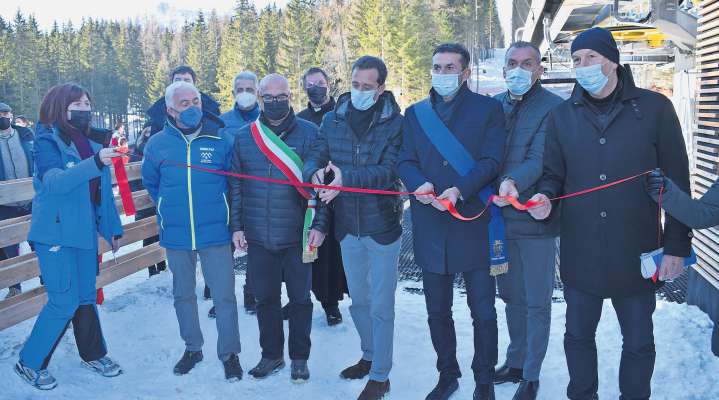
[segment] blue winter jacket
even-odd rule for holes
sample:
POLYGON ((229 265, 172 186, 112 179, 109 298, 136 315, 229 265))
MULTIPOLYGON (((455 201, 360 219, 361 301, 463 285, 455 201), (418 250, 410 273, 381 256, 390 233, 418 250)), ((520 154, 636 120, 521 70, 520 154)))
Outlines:
MULTIPOLYGON (((82 161, 74 144, 55 127, 38 124, 33 152, 34 164, 33 184, 35 192, 32 204, 32 219, 28 240, 33 242, 84 249, 97 249, 97 232, 110 244, 113 236, 122 236, 123 230, 115 204, 110 169, 104 166, 99 168, 93 156, 82 161), (88 187, 90 179, 100 177, 100 205, 92 203, 88 187)), ((97 152, 109 143, 110 131, 93 129, 88 136, 93 151, 97 152)))
POLYGON ((200 134, 190 141, 170 122, 166 122, 164 129, 150 138, 145 148, 142 170, 142 181, 156 205, 161 247, 182 250, 193 250, 230 243, 228 185, 226 176, 189 168, 188 165, 215 170, 230 171, 233 137, 219 131, 223 123, 219 118, 209 113, 205 113, 200 134))
POLYGON ((259 107, 256 103, 252 110, 246 112, 240 111, 236 104, 233 109, 221 115, 221 118, 225 124, 225 128, 231 131, 230 133, 236 134, 239 129, 248 124, 254 121, 258 118, 260 113, 259 107))

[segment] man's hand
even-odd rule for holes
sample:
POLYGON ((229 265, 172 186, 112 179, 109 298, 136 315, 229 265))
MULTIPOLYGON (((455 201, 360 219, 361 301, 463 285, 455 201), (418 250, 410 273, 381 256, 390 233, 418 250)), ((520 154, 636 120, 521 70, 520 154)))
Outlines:
POLYGON ((663 255, 659 272, 658 279, 662 281, 672 280, 684 272, 683 258, 675 256, 665 254, 663 255))
POLYGON ((311 183, 316 184, 324 184, 325 172, 325 168, 320 168, 322 169, 318 169, 312 176, 311 179, 311 183))
MULTIPOLYGON (((498 196, 503 197, 509 196, 510 197, 518 198, 519 194, 514 181, 511 179, 505 179, 500 185, 498 193, 498 196)), ((503 207, 509 205, 510 203, 504 199, 497 197, 493 197, 493 203, 499 207, 503 207)))
MULTIPOLYGON (((334 180, 328 185, 333 186, 342 186, 342 175, 341 170, 330 161, 324 171, 325 173, 331 171, 334 173, 334 180)), ((339 195, 339 190, 324 189, 320 191, 320 199, 328 205, 333 199, 339 195)))
POLYGON ((111 148, 104 148, 99 151, 98 156, 100 160, 104 165, 108 166, 112 164, 112 159, 117 157, 121 157, 123 154, 120 153, 115 151, 115 149, 111 148))
POLYGON ((311 229, 308 236, 308 243, 310 247, 314 248, 318 248, 322 245, 324 240, 325 240, 326 235, 323 233, 315 229, 311 229))
POLYGON ((232 238, 233 243, 236 249, 244 252, 247 251, 247 242, 244 233, 244 231, 237 231, 233 233, 232 238))
POLYGON ((666 190, 666 178, 661 169, 656 168, 647 176, 645 184, 646 190, 649 195, 657 202, 659 197, 660 191, 666 190))
POLYGON ((460 190, 455 187, 451 187, 447 189, 437 198, 440 199, 445 200, 449 200, 455 206, 457 201, 461 196, 460 190))
POLYGON ((547 218, 550 214, 552 209, 552 204, 548 197, 545 194, 537 193, 529 200, 540 203, 534 207, 532 207, 527 210, 532 217, 537 220, 543 220, 547 218))
POLYGON ((416 200, 425 205, 430 204, 435 200, 433 193, 434 193, 434 187, 432 183, 426 182, 419 187, 414 191, 417 193, 429 193, 427 194, 419 194, 415 195, 416 200))

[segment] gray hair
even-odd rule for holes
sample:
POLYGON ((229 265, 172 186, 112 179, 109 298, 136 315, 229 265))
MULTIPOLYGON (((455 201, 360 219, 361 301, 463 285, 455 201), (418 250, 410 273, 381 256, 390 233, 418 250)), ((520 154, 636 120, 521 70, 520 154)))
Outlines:
POLYGON ((181 89, 187 90, 194 91, 198 98, 201 96, 199 90, 193 85, 187 82, 183 81, 177 81, 168 86, 165 91, 165 102, 167 107, 175 108, 174 96, 177 91, 181 89))
POLYGON ((510 53, 513 49, 526 48, 532 48, 536 54, 537 63, 541 63, 542 56, 540 51, 538 47, 533 44, 529 42, 523 41, 518 41, 513 43, 512 43, 505 53, 505 64, 508 59, 510 53))
POLYGON ((257 87, 258 83, 258 77, 253 72, 247 71, 243 71, 241 72, 235 76, 233 83, 233 93, 234 91, 238 81, 241 80, 249 80, 253 81, 255 87, 257 87))
POLYGON ((279 81, 284 83, 287 87, 289 93, 290 89, 289 82, 286 77, 280 74, 275 73, 271 73, 262 78, 259 84, 259 92, 262 93, 268 84, 272 82, 279 81))

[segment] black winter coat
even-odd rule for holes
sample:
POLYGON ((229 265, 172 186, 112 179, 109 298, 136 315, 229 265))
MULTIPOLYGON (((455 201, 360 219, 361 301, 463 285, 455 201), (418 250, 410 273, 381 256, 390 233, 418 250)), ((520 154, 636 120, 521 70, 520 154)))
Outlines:
MULTIPOLYGON (((636 87, 629 75, 620 67, 618 71, 623 89, 616 94, 615 104, 603 128, 595 108, 587 99, 583 89, 577 84, 571 97, 552 111, 548 118, 547 140, 545 148, 543 176, 538 184, 538 191, 551 198, 608 183, 659 167, 684 191, 689 191, 688 161, 680 125, 671 102, 663 95, 636 87)), ((560 222, 561 242, 560 268, 562 280, 566 285, 604 298, 628 296, 657 288, 652 282, 642 278, 640 271, 640 254, 658 248, 658 205, 647 195, 641 178, 599 191, 562 201, 560 222)), ((688 256, 691 242, 691 233, 688 227, 668 216, 664 225, 663 246, 667 255, 688 256)), ((558 203, 554 201, 553 210, 557 209, 558 203)))
MULTIPOLYGON (((385 91, 380 98, 383 103, 381 110, 375 113, 371 125, 366 133, 359 135, 350 128, 347 118, 351 94, 345 93, 338 98, 335 110, 325 114, 317 140, 313 146, 311 154, 304 164, 304 181, 310 181, 312 175, 319 169, 325 167, 330 160, 342 171, 343 186, 397 191, 400 187, 396 166, 397 157, 400 149, 402 137, 401 133, 402 117, 400 109, 391 92, 385 91)), ((385 233, 399 228, 403 210, 400 196, 360 194, 342 192, 330 203, 334 210, 334 220, 338 241, 346 234, 362 237, 385 233)), ((328 232, 328 221, 329 209, 320 201, 320 206, 315 219, 314 227, 324 233, 328 232)))
MULTIPOLYGON (((274 251, 301 245, 304 216, 308 203, 293 186, 244 179, 230 178, 231 196, 231 232, 244 231, 247 242, 261 245, 268 250, 274 251)), ((251 135, 250 125, 246 125, 238 130, 233 149, 232 172, 276 179, 287 180, 286 176, 267 159, 257 146, 251 135)), ((284 133, 277 135, 304 160, 308 156, 312 143, 316 140, 318 128, 315 124, 292 115, 293 121, 284 133)))

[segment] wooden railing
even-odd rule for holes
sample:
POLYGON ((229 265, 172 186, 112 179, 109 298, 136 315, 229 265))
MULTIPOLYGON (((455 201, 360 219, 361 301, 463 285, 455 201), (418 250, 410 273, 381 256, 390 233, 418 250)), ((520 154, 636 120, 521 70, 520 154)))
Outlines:
MULTIPOLYGON (((165 251, 155 242, 154 244, 131 251, 113 260, 106 260, 100 264, 100 273, 97 279, 97 287, 100 288, 165 259, 165 251)), ((47 299, 45 288, 42 286, 26 291, 14 297, 0 301, 0 331, 34 316, 40 311, 47 299)), ((0 261, 0 289, 38 277, 40 272, 35 252, 0 261)), ((0 247, 4 247, 25 241, 30 227, 30 215, 22 217, 0 221, 0 247)), ((32 199, 34 192, 31 178, 0 182, 0 205, 32 199)), ((123 238, 119 241, 122 247, 156 235, 158 231, 154 217, 125 224, 123 238)), ((137 210, 152 208, 152 202, 146 190, 133 192, 133 198, 137 210)), ((140 162, 127 164, 128 181, 140 179, 140 162)), ((99 250, 101 254, 111 250, 107 243, 102 238, 99 242, 99 250)), ((115 200, 119 212, 123 213, 121 200, 117 196, 115 200)))

